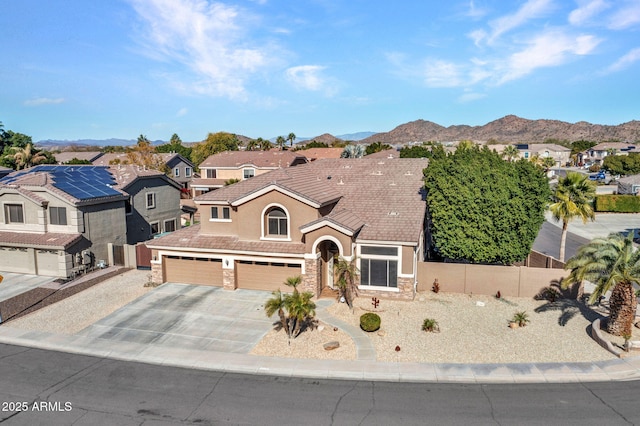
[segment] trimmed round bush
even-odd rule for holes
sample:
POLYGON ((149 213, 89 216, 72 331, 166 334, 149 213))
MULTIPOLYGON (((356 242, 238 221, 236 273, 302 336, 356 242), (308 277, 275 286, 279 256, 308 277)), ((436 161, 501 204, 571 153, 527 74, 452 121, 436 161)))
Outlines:
POLYGON ((377 314, 369 312, 364 314, 360 317, 360 326, 362 330, 369 332, 374 332, 380 328, 381 320, 380 316, 377 314))

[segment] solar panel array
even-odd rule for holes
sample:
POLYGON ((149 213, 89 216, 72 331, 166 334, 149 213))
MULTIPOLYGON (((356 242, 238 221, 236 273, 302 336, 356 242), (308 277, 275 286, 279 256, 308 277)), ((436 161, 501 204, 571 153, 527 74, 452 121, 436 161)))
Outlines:
POLYGON ((80 200, 85 200, 95 198, 121 195, 121 193, 112 187, 117 183, 107 167, 101 166, 76 166, 40 165, 23 171, 3 179, 2 183, 12 183, 27 173, 42 172, 46 172, 50 174, 53 186, 80 200))

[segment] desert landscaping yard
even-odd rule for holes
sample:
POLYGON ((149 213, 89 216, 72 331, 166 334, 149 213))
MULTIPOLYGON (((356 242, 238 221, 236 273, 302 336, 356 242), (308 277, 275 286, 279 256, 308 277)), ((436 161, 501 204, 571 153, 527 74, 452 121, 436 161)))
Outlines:
MULTIPOLYGON (((496 298, 491 296, 438 293, 418 293, 414 301, 381 300, 378 307, 374 309, 371 298, 357 298, 353 313, 345 303, 334 303, 326 309, 333 316, 359 328, 359 316, 366 312, 377 312, 381 318, 380 331, 367 334, 376 350, 378 361, 394 362, 449 363, 511 363, 534 362, 582 362, 615 359, 614 355, 599 346, 589 335, 590 323, 600 315, 597 311, 569 300, 560 300, 551 305, 547 302, 524 298, 496 298), (517 311, 526 311, 530 322, 524 327, 513 329, 509 327, 509 321, 517 311), (441 332, 430 333, 420 330, 425 317, 437 320, 441 332), (568 317, 564 326, 559 322, 568 317)), ((355 345, 347 334, 322 324, 319 330, 307 330, 289 344, 283 331, 270 331, 252 351, 253 355, 329 359, 356 359, 355 345), (326 352, 321 345, 333 340, 340 341, 340 348, 326 352)))

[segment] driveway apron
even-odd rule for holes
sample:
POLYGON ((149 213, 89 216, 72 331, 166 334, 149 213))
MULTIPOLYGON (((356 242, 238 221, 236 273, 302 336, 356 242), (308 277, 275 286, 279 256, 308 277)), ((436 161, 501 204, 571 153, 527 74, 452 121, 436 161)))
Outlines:
POLYGON ((263 305, 270 296, 268 292, 247 290, 226 291, 218 287, 166 283, 83 330, 79 334, 84 336, 123 342, 132 342, 173 348, 211 350, 221 352, 248 353, 272 327, 274 320, 266 317, 263 305))

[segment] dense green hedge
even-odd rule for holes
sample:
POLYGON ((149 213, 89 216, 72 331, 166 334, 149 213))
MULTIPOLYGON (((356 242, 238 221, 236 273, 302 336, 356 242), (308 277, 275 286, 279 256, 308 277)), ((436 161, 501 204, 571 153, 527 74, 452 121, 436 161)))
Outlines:
POLYGON ((633 195, 597 195, 595 201, 595 211, 600 212, 634 213, 640 212, 640 197, 633 195))

